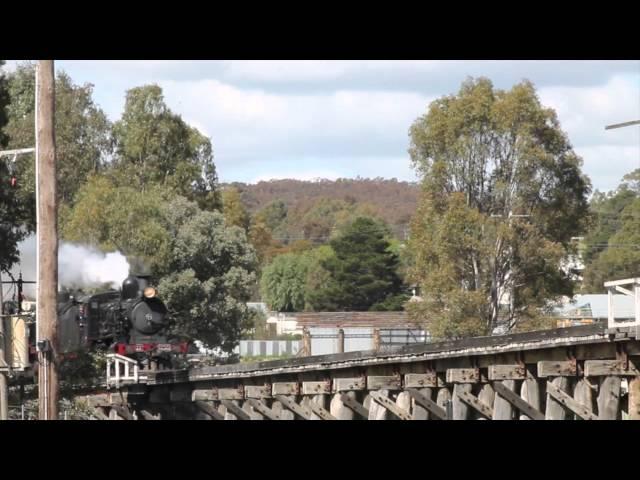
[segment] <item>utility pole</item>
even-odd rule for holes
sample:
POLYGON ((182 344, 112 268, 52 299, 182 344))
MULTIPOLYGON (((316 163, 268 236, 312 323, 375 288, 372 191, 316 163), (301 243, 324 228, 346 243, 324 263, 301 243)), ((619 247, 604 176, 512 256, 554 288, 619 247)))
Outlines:
POLYGON ((56 160, 54 121, 55 111, 55 81, 53 60, 39 60, 36 73, 36 163, 37 233, 37 344, 39 368, 38 380, 39 390, 39 420, 56 420, 58 416, 58 398, 59 392, 56 360, 57 348, 57 279, 58 273, 57 200, 56 160))
POLYGON ((8 387, 6 373, 4 369, 8 367, 5 355, 5 349, 8 344, 5 337, 4 322, 5 322, 4 311, 4 300, 3 296, 1 272, 0 270, 0 420, 8 420, 8 387))

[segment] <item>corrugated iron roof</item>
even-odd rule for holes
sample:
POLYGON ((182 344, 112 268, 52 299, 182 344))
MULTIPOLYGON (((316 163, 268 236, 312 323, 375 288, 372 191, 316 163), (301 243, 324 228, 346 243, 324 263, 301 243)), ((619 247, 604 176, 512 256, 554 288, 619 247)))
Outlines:
POLYGON ((397 327, 405 327, 416 326, 410 321, 406 312, 368 312, 305 312, 296 314, 296 318, 299 326, 308 327, 336 327, 340 326, 357 327, 374 327, 378 328, 397 327))

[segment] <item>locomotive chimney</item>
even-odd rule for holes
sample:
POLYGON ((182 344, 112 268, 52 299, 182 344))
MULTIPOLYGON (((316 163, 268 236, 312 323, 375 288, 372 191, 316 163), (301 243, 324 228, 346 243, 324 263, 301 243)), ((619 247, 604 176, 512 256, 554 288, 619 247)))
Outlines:
POLYGON ((128 259, 130 266, 130 279, 131 277, 135 278, 138 284, 138 290, 140 296, 144 291, 150 284, 151 271, 150 270, 143 258, 134 256, 129 256, 128 259))
POLYGON ((122 296, 126 299, 130 299, 142 296, 145 289, 149 286, 150 280, 150 276, 148 275, 134 274, 136 273, 131 272, 129 276, 124 281, 122 285, 122 296))
POLYGON ((149 286, 150 280, 150 276, 146 275, 135 275, 138 281, 140 295, 149 286))

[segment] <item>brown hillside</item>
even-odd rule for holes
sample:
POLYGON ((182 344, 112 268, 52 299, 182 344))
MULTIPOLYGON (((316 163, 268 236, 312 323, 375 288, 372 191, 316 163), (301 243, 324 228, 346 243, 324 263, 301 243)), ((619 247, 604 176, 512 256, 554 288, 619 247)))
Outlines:
POLYGON ((255 184, 233 183, 229 185, 239 189, 244 204, 252 214, 274 201, 280 200, 285 203, 290 211, 305 211, 319 200, 325 198, 372 206, 378 216, 383 219, 399 234, 403 227, 407 225, 416 208, 420 188, 417 184, 391 179, 359 179, 349 179, 306 181, 291 179, 264 181, 255 184))

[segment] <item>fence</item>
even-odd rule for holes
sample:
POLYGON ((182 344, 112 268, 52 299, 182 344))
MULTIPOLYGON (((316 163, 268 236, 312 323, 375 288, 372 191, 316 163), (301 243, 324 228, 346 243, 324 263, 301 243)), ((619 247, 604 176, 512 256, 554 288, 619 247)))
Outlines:
POLYGON ((298 340, 276 340, 272 341, 268 340, 242 340, 234 352, 239 354, 241 357, 264 356, 280 356, 285 355, 292 356, 296 356, 301 348, 302 342, 298 340))
POLYGON ((430 342, 431 338, 426 331, 419 329, 401 328, 377 329, 370 327, 339 328, 325 327, 313 327, 308 329, 312 355, 323 355, 346 352, 369 350, 378 350, 385 351, 396 347, 418 343, 422 344, 430 342))

